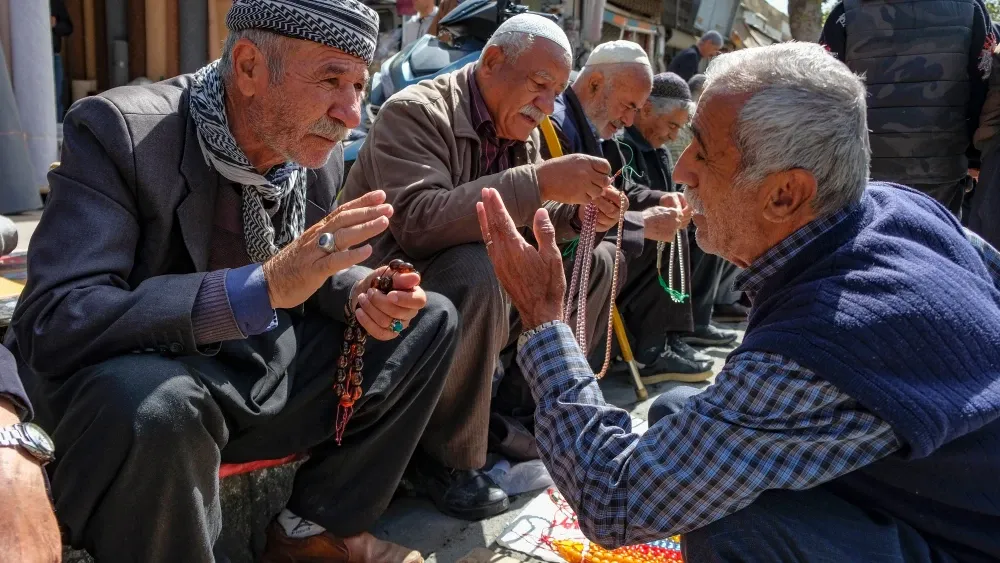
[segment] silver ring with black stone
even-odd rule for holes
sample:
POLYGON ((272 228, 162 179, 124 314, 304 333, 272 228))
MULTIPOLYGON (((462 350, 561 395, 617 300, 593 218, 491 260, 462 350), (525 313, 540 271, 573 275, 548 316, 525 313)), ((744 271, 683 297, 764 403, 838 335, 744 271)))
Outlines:
POLYGON ((318 240, 318 246, 324 251, 328 253, 332 253, 337 252, 337 248, 335 236, 331 233, 326 232, 321 234, 318 240))

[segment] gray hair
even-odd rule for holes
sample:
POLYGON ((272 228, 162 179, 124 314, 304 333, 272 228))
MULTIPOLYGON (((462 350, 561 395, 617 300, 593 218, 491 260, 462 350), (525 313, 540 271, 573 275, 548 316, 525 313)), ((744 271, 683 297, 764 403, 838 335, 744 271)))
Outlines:
MULTIPOLYGON (((539 36, 530 33, 511 31, 512 32, 495 33, 489 40, 483 49, 480 59, 484 56, 487 49, 491 46, 496 46, 500 48, 503 53, 507 63, 513 64, 517 62, 523 54, 532 47, 539 36)), ((564 58, 566 63, 571 66, 571 54, 563 50, 564 58)))
POLYGON ((718 31, 714 30, 710 30, 702 35, 698 42, 701 43, 709 43, 717 47, 721 48, 723 45, 723 37, 718 31))
POLYGON ((693 101, 676 98, 649 97, 648 101, 651 105, 655 114, 669 113, 681 108, 686 109, 689 120, 693 114, 696 106, 693 101))
POLYGON ((817 43, 790 42, 771 46, 739 50, 713 59, 706 72, 705 97, 719 94, 750 94, 749 99, 741 109, 734 126, 734 137, 741 159, 736 184, 748 185, 757 184, 771 173, 800 168, 811 172, 817 180, 817 193, 812 204, 813 211, 821 218, 859 200, 864 192, 869 174, 870 152, 866 113, 866 91, 862 78, 856 75, 817 43))
POLYGON ((246 39, 254 44, 263 54, 268 66, 269 74, 269 83, 278 84, 283 80, 285 56, 290 49, 291 45, 283 36, 269 31, 258 29, 248 29, 228 34, 225 40, 219 65, 219 71, 224 83, 228 84, 233 76, 233 63, 232 54, 238 39, 246 39))

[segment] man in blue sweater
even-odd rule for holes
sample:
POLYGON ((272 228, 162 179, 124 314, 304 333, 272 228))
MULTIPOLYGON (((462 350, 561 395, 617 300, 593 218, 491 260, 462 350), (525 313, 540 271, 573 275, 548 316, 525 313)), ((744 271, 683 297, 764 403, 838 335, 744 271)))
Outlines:
POLYGON ((518 357, 537 403, 536 430, 541 457, 590 538, 609 548, 683 533, 686 561, 997 561, 1000 555, 1000 347, 1000 253, 962 227, 942 205, 914 189, 868 181, 869 159, 865 90, 862 80, 817 44, 795 43, 739 51, 714 60, 692 126, 695 140, 678 161, 674 174, 694 208, 698 245, 745 268, 736 284, 753 302, 746 336, 709 389, 689 399, 679 411, 654 421, 642 436, 632 431, 628 413, 606 404, 586 362, 561 318, 558 303, 565 283, 551 225, 543 211, 534 217, 538 251, 519 238, 494 191, 485 189, 479 217, 495 269, 524 322, 518 357))

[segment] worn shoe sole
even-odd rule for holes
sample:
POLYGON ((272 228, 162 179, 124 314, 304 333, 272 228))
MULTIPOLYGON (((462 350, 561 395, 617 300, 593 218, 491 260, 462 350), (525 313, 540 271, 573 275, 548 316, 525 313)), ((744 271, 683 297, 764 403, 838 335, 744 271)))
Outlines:
POLYGON ((438 499, 436 495, 429 495, 436 508, 441 512, 447 515, 464 520, 471 521, 478 521, 504 513, 509 509, 509 498, 505 497, 502 501, 495 503, 467 509, 455 509, 438 499))
POLYGON ((711 369, 706 371, 697 373, 664 373, 646 376, 639 376, 644 385, 650 385, 670 381, 675 381, 689 383, 698 383, 708 380, 712 375, 711 369))

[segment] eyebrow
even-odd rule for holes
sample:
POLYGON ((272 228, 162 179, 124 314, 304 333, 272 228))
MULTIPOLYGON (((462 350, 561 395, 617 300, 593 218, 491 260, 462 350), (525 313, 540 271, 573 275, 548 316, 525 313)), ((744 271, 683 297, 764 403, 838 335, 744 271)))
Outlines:
POLYGON ((699 145, 700 145, 704 148, 706 146, 700 132, 698 127, 697 127, 692 123, 690 126, 690 130, 697 141, 699 145))
MULTIPOLYGON (((337 62, 331 62, 324 65, 320 70, 321 74, 328 74, 336 76, 344 76, 352 73, 351 65, 337 62)), ((369 73, 367 67, 363 71, 363 78, 366 83, 369 78, 369 73)))

